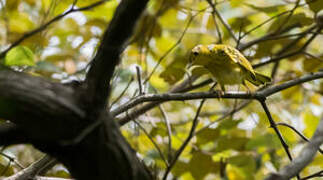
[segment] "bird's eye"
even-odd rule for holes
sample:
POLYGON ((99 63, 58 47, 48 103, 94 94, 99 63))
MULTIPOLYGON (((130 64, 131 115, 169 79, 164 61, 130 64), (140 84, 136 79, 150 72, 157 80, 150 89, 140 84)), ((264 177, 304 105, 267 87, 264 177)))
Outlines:
POLYGON ((197 56, 199 53, 197 52, 193 52, 193 55, 197 56))

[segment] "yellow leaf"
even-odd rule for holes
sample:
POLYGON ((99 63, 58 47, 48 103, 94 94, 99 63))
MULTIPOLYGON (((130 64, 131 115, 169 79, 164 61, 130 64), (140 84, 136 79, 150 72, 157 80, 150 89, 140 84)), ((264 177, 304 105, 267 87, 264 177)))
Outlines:
POLYGON ((12 31, 18 33, 24 33, 31 30, 34 26, 33 20, 32 22, 28 14, 15 11, 15 12, 10 13, 10 17, 9 26, 10 31, 12 31))
POLYGON ((307 109, 303 112, 302 112, 301 116, 305 125, 304 134, 306 137, 311 138, 316 129, 319 122, 319 117, 314 115, 312 111, 309 109, 307 109))
POLYGON ((310 97, 310 101, 314 104, 319 105, 321 105, 321 101, 320 100, 321 96, 318 94, 314 94, 314 95, 310 97))

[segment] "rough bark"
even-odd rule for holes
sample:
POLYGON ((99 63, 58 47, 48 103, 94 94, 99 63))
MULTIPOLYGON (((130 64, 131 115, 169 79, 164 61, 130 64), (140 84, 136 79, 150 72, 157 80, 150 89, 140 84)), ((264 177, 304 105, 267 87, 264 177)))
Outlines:
POLYGON ((84 82, 75 85, 55 83, 48 80, 7 69, 0 70, 0 118, 7 119, 10 123, 0 124, 0 145, 7 145, 19 143, 30 143, 42 151, 51 155, 64 164, 69 170, 74 178, 82 180, 95 179, 101 180, 106 179, 136 179, 140 180, 151 179, 149 171, 137 157, 135 152, 123 137, 114 118, 106 111, 109 97, 110 83, 115 67, 119 62, 119 57, 128 39, 131 35, 135 25, 146 5, 149 0, 123 0, 119 5, 111 22, 103 36, 98 52, 91 62, 91 66, 84 82), (96 128, 83 136, 79 142, 72 141, 91 125, 100 122, 96 128))

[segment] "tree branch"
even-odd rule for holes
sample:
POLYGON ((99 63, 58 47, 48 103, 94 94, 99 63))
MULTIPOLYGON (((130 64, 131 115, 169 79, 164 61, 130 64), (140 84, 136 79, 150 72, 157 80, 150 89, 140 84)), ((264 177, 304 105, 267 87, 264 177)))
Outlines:
MULTIPOLYGON (((306 137, 299 131, 294 127, 288 124, 281 122, 275 124, 277 125, 284 126, 290 128, 292 130, 306 142, 309 142, 309 139, 306 137)), ((320 148, 317 150, 322 154, 323 154, 323 150, 320 148)))
POLYGON ((266 179, 267 180, 285 180, 290 179, 295 176, 312 161, 321 144, 323 144, 323 118, 322 116, 319 124, 313 136, 310 141, 307 144, 301 151, 299 155, 288 165, 284 167, 277 173, 273 173, 269 175, 266 179))
POLYGON ((0 126, 0 144, 1 146, 5 146, 13 144, 28 143, 29 143, 30 139, 28 138, 27 134, 22 131, 24 130, 20 128, 16 125, 12 123, 1 123, 0 126))
POLYGON ((33 179, 44 167, 45 169, 47 165, 53 161, 57 161, 55 159, 47 155, 37 161, 33 163, 29 166, 23 170, 22 170, 15 174, 5 179, 6 180, 20 180, 33 179))
MULTIPOLYGON (((279 56, 275 57, 263 62, 253 65, 254 68, 257 68, 271 63, 280 61, 282 59, 296 55, 302 53, 307 47, 315 38, 320 32, 323 28, 323 26, 321 27, 313 26, 318 29, 316 31, 311 37, 310 37, 302 47, 294 51, 287 53, 279 54, 279 56)), ((310 30, 312 31, 310 27, 308 30, 310 30)))
POLYGON ((91 104, 95 106, 91 109, 101 109, 107 105, 107 99, 110 91, 109 87, 109 83, 113 75, 114 70, 119 61, 119 56, 123 51, 125 47, 124 46, 129 37, 131 36, 137 20, 140 16, 144 9, 148 1, 149 0, 143 0, 139 1, 133 0, 123 0, 118 7, 112 20, 102 39, 101 44, 96 55, 92 61, 91 66, 87 74, 85 82, 86 95, 91 104))
MULTIPOLYGON (((152 102, 152 101, 156 102, 160 101, 161 102, 173 100, 179 101, 206 98, 212 98, 235 99, 261 99, 283 90, 302 83, 316 79, 323 78, 323 72, 316 72, 318 73, 313 73, 305 75, 299 78, 291 80, 281 84, 274 86, 272 86, 254 93, 236 92, 225 92, 222 96, 217 92, 209 92, 187 93, 175 93, 153 94, 147 94, 139 96, 112 111, 111 110, 112 115, 116 116, 123 112, 124 112, 134 107, 139 104, 146 102, 152 102)), ((119 119, 123 124, 123 118, 119 119)))
POLYGON ((167 167, 166 171, 162 179, 165 180, 166 180, 169 173, 173 167, 184 150, 194 135, 195 131, 196 128, 199 122, 199 115, 201 111, 205 101, 206 101, 206 99, 202 99, 200 103, 194 118, 192 124, 189 134, 186 138, 182 145, 180 147, 175 153, 174 157, 171 161, 167 167))
POLYGON ((79 121, 85 117, 85 113, 77 105, 77 93, 75 93, 73 88, 57 83, 52 83, 38 77, 30 76, 26 74, 9 70, 0 70, 0 117, 4 119, 7 119, 14 123, 19 127, 23 127, 23 131, 32 137, 39 139, 53 139, 74 136, 72 135, 78 131, 78 126, 83 124, 79 121))

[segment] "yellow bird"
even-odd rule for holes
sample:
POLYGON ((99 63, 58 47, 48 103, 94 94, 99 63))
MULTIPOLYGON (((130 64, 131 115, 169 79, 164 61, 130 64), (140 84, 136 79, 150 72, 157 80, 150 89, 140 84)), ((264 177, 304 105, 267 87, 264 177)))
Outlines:
POLYGON ((193 48, 190 53, 190 61, 191 65, 201 66, 208 70, 212 74, 212 78, 214 78, 220 85, 222 91, 225 91, 225 85, 242 84, 249 90, 245 83, 245 79, 246 80, 257 86, 264 84, 271 81, 271 78, 256 71, 252 67, 249 61, 236 49, 232 47, 227 45, 217 44, 213 44, 209 45, 198 45, 193 48))

